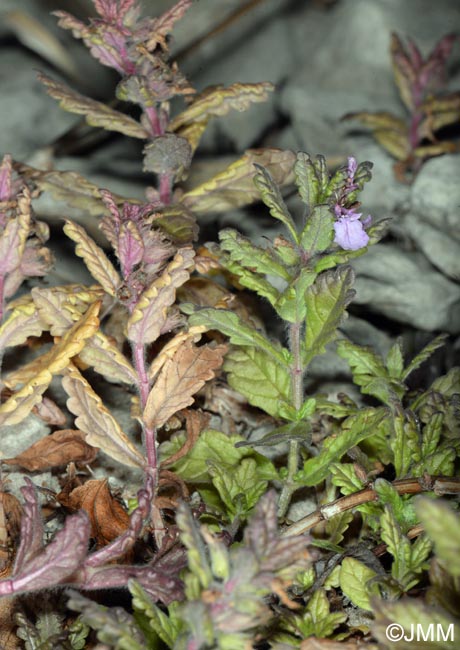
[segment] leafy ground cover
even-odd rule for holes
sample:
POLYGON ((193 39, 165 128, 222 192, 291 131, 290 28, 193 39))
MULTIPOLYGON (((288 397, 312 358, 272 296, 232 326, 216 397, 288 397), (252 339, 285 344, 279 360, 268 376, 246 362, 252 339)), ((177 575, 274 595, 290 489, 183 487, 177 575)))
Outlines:
MULTIPOLYGON (((84 22, 65 12, 56 12, 61 26, 83 41, 98 62, 115 70, 120 78, 111 104, 99 102, 44 74, 38 75, 48 93, 68 111, 84 116, 89 125, 139 140, 149 183, 144 200, 119 196, 74 172, 43 170, 4 156, 0 169, 0 345, 3 365, 0 419, 3 434, 23 431, 40 419, 50 432, 14 456, 2 455, 0 527, 0 617, 2 647, 34 649, 251 648, 381 648, 457 647, 459 632, 460 527, 455 500, 458 490, 460 369, 453 366, 429 381, 419 379, 427 363, 447 342, 443 332, 410 356, 399 337, 385 355, 349 339, 343 326, 355 295, 352 261, 366 254, 386 235, 389 221, 368 215, 359 194, 372 179, 372 163, 352 156, 333 164, 322 155, 271 148, 249 150, 211 178, 185 191, 182 186, 209 121, 265 101, 274 88, 266 82, 213 86, 198 94, 169 57, 169 33, 193 3, 181 0, 159 17, 144 18, 135 0, 94 0, 96 16, 84 22), (92 216, 100 232, 93 236, 77 221, 66 218, 63 231, 92 278, 90 283, 45 284, 53 263, 47 224, 35 217, 34 202, 49 193, 92 216), (198 231, 201 217, 258 202, 280 231, 256 243, 234 228, 222 228, 213 242, 204 242, 198 231), (306 390, 310 369, 330 349, 348 366, 354 387, 351 394, 306 390), (125 411, 122 422, 109 403, 118 395, 125 411), (19 490, 12 489, 13 469, 20 478, 19 490)), ((425 62, 411 41, 407 53, 396 35, 392 43, 398 84, 409 109, 417 110, 409 129, 422 129, 398 157, 415 174, 426 157, 447 150, 417 147, 440 126, 459 118, 455 96, 414 106, 408 89, 441 73, 454 38, 445 38, 425 62)), ((384 129, 392 131, 395 119, 387 116, 384 129)), ((368 114, 359 113, 360 120, 375 126, 368 114)))

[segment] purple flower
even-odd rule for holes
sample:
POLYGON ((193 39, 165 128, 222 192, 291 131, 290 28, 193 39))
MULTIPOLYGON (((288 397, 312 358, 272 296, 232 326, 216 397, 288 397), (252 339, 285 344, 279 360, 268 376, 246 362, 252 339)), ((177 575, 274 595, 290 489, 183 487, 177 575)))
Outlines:
POLYGON ((334 242, 338 244, 343 250, 357 250, 366 246, 369 241, 369 237, 365 231, 364 227, 370 223, 371 219, 370 215, 363 221, 360 220, 363 214, 357 213, 352 209, 347 209, 337 204, 334 209, 337 220, 334 224, 335 235, 334 242))

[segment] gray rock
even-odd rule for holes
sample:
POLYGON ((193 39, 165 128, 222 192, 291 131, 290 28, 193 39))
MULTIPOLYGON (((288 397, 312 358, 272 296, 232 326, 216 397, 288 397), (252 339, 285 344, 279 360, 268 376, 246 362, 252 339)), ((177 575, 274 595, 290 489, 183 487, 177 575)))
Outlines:
MULTIPOLYGON (((37 59, 23 52, 17 48, 3 48, 1 52, 0 65, 0 77, 2 81, 2 91, 0 95, 0 119, 2 126, 0 133, 0 152, 9 153, 16 159, 23 160, 29 156, 37 149, 48 145, 61 135, 76 122, 79 118, 64 111, 59 107, 57 102, 47 95, 42 84, 36 78, 37 59)), ((45 66, 40 67, 49 73, 45 66)))
POLYGON ((422 254, 401 250, 397 246, 380 244, 373 247, 368 254, 352 262, 357 274, 355 285, 357 293, 354 303, 365 304, 378 313, 392 319, 426 331, 442 330, 453 333, 460 333, 460 294, 458 286, 433 269, 422 254))
POLYGON ((1 426, 1 447, 0 458, 11 458, 16 456, 24 451, 33 444, 45 436, 49 434, 50 430, 48 426, 39 418, 32 414, 18 425, 1 426))

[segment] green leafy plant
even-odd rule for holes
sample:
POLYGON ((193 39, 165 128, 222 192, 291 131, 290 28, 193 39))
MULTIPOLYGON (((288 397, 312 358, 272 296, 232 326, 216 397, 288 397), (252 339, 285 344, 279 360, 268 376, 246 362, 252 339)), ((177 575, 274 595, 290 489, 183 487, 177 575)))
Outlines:
POLYGON ((391 55, 394 78, 402 101, 409 115, 407 121, 389 112, 353 112, 344 116, 344 120, 356 120, 371 131, 376 141, 398 161, 395 166, 396 177, 400 180, 408 180, 416 174, 426 159, 446 153, 457 152, 457 146, 455 142, 443 139, 439 132, 444 128, 458 122, 460 118, 460 96, 458 92, 446 93, 444 89, 447 79, 447 62, 457 38, 454 34, 446 35, 440 40, 425 60, 413 40, 408 37, 406 46, 397 34, 393 33, 391 39, 391 55))

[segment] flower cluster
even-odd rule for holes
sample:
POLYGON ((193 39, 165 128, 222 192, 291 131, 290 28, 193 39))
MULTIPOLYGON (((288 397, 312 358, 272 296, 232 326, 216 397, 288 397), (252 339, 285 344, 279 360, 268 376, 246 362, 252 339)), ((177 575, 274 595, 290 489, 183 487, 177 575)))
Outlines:
POLYGON ((350 194, 356 190, 358 186, 354 181, 355 174, 357 170, 357 163, 355 157, 348 157, 348 174, 346 183, 337 202, 334 207, 334 212, 336 219, 334 225, 335 235, 334 242, 345 250, 357 250, 366 246, 369 241, 369 237, 365 230, 372 220, 370 215, 361 221, 362 213, 356 212, 356 206, 352 205, 347 208, 345 204, 350 194))

